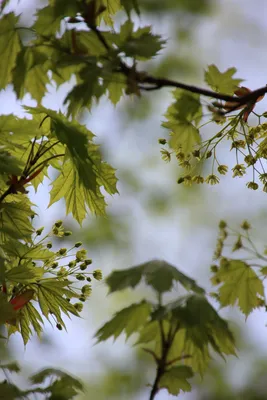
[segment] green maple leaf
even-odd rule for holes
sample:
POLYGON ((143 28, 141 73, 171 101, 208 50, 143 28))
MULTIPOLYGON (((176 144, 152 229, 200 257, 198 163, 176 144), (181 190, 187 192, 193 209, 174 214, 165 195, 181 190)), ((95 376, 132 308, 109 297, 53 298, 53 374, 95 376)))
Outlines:
POLYGON ((191 368, 187 366, 180 365, 180 366, 173 367, 166 371, 160 379, 159 383, 159 387, 162 388, 166 388, 170 394, 177 396, 180 392, 182 390, 183 392, 187 392, 191 391, 191 386, 187 379, 189 379, 193 377, 193 372, 191 368))
POLYGON ((130 13, 133 9, 137 14, 138 15, 140 15, 140 11, 137 0, 121 0, 121 4, 123 8, 124 8, 127 13, 128 17, 130 17, 130 13))
POLYGON ((115 315, 112 319, 105 324, 97 331, 95 335, 98 340, 98 342, 106 340, 114 335, 115 340, 124 330, 127 338, 134 332, 138 331, 139 327, 143 325, 146 321, 150 313, 151 308, 150 304, 145 301, 140 302, 123 309, 117 313, 115 315))
POLYGON ((20 38, 17 31, 15 27, 18 21, 19 17, 15 16, 14 13, 8 13, 0 18, 0 52, 1 56, 0 61, 0 68, 1 72, 0 77, 0 89, 6 88, 6 85, 12 81, 12 71, 16 64, 17 56, 21 48, 21 43, 20 38))
POLYGON ((107 277, 106 282, 109 287, 110 292, 121 290, 128 288, 134 288, 140 281, 142 277, 144 277, 148 285, 152 286, 153 289, 160 293, 170 291, 176 281, 178 282, 188 290, 194 291, 197 293, 204 293, 203 289, 197 285, 195 281, 184 274, 171 264, 161 260, 153 260, 125 270, 114 271, 107 277))
POLYGON ((94 99, 98 100, 106 91, 106 87, 101 85, 99 82, 100 73, 101 71, 99 67, 95 64, 89 64, 84 68, 80 71, 77 74, 79 82, 67 95, 64 101, 64 104, 68 104, 68 115, 73 117, 84 108, 90 109, 92 105, 94 99))
POLYGON ((78 173, 72 162, 69 160, 64 163, 60 174, 52 184, 53 187, 50 193, 50 201, 49 206, 58 201, 64 197, 66 204, 66 213, 72 213, 73 217, 81 224, 85 218, 87 213, 87 206, 94 213, 98 215, 105 215, 105 203, 104 198, 99 189, 95 192, 89 189, 86 189, 80 182, 78 173))
MULTIPOLYGON (((128 35, 125 37, 125 41, 120 47, 120 51, 125 52, 126 56, 133 57, 140 60, 145 60, 150 59, 158 53, 162 49, 165 42, 161 37, 157 35, 153 35, 151 32, 151 27, 146 27, 140 28, 137 31, 133 32, 128 31, 128 35)), ((124 27, 122 35, 125 36, 126 29, 124 27)), ((127 26, 134 26, 128 24, 127 26)))
POLYGON ((222 284, 219 290, 219 295, 221 306, 235 305, 237 302, 241 311, 247 316, 251 313, 252 310, 258 306, 258 296, 264 296, 264 288, 261 280, 253 269, 246 263, 240 260, 231 260, 225 267, 221 267, 216 275, 222 284))
POLYGON ((97 19, 97 24, 99 25, 102 19, 105 23, 105 24, 112 27, 113 25, 113 19, 115 15, 121 8, 121 1, 119 0, 96 0, 96 8, 103 7, 104 11, 101 13, 97 19))
POLYGON ((43 315, 49 320, 49 314, 52 313, 54 314, 58 322, 66 329, 64 321, 62 319, 61 314, 62 312, 69 317, 69 313, 79 317, 79 314, 73 304, 67 301, 66 297, 78 297, 69 287, 72 283, 68 280, 60 281, 54 278, 55 279, 46 279, 38 282, 38 290, 37 294, 39 305, 43 315))
POLYGON ((37 14, 37 19, 32 27, 40 34, 46 36, 52 35, 56 33, 60 28, 60 23, 63 18, 68 17, 75 17, 80 10, 79 9, 77 2, 70 1, 64 0, 58 0, 52 4, 37 11, 36 16, 37 14))
MULTIPOLYGON (((166 321, 165 325, 169 320, 173 326, 178 323, 180 328, 176 334, 170 350, 168 354, 168 361, 187 355, 185 362, 202 376, 211 358, 209 348, 211 348, 224 359, 224 355, 235 355, 235 341, 232 333, 229 328, 228 323, 218 315, 216 311, 203 295, 191 294, 182 297, 161 307, 158 311, 153 313, 153 319, 166 321)), ((155 335, 156 347, 156 354, 160 356, 161 352, 161 347, 160 334, 155 335)), ((170 330, 169 325, 167 325, 167 332, 170 330)))
POLYGON ((16 145, 20 145, 25 142, 29 142, 33 137, 41 138, 42 131, 39 126, 41 121, 34 119, 19 118, 12 114, 7 115, 0 115, 0 144, 7 147, 11 151, 16 145), (9 134, 12 132, 12 135, 9 134))
POLYGON ((5 240, 10 237, 17 239, 30 239, 33 229, 30 218, 34 213, 31 209, 28 199, 22 196, 16 195, 17 198, 16 201, 5 202, 0 205, 0 223, 1 241, 5 240))
POLYGON ((81 382, 77 379, 73 377, 65 372, 58 369, 52 368, 46 368, 35 374, 30 377, 30 381, 34 384, 40 384, 47 380, 47 378, 55 377, 62 378, 68 378, 70 382, 80 390, 82 390, 83 386, 81 382))
POLYGON ((225 72, 220 72, 216 66, 214 65, 209 65, 207 71, 205 71, 205 80, 210 87, 217 92, 220 92, 226 94, 232 95, 238 87, 241 82, 244 80, 241 79, 233 78, 233 76, 237 71, 235 67, 227 69, 225 72))
POLYGON ((19 258, 19 260, 28 259, 42 260, 46 260, 53 257, 54 253, 49 250, 45 247, 40 244, 40 245, 31 246, 31 247, 26 244, 10 239, 10 240, 6 242, 3 246, 4 251, 7 255, 19 258))
POLYGON ((9 153, 5 151, 1 150, 0 151, 0 174, 9 175, 13 175, 18 176, 22 175, 23 167, 24 169, 24 164, 18 159, 17 159, 9 153))
POLYGON ((169 122, 179 122, 188 121, 189 123, 194 122, 197 126, 202 118, 202 106, 200 102, 200 97, 198 94, 190 93, 180 89, 175 89, 172 94, 175 100, 175 102, 170 105, 167 110, 165 116, 169 122))
POLYGON ((39 280, 41 279, 44 274, 45 270, 44 269, 40 267, 32 266, 29 264, 23 264, 20 266, 14 267, 6 271, 5 275, 6 279, 12 282, 20 283, 25 284, 34 283, 39 280))
POLYGON ((88 149, 89 143, 89 139, 92 139, 94 135, 88 130, 86 128, 75 121, 70 121, 62 114, 43 107, 36 108, 26 107, 27 110, 32 113, 37 113, 45 114, 51 118, 51 131, 58 140, 67 147, 68 153, 71 157, 72 161, 78 172, 79 178, 85 188, 91 189, 92 191, 96 191, 96 178, 88 149))
POLYGON ((163 127, 170 129, 170 135, 171 137, 169 141, 169 146, 176 151, 182 151, 186 155, 192 152, 195 146, 201 144, 201 137, 199 131, 192 123, 185 121, 179 121, 173 122, 170 121, 162 123, 163 127))
POLYGON ((11 73, 13 74, 12 81, 18 99, 22 99, 26 92, 30 93, 33 98, 37 100, 39 105, 46 91, 46 86, 49 82, 48 73, 49 68, 48 55, 30 47, 22 49, 18 56, 17 60, 17 64, 11 73))
POLYGON ((108 97, 115 106, 119 101, 123 95, 124 91, 126 87, 126 79, 124 75, 120 74, 114 74, 109 78, 111 82, 107 84, 107 89, 109 93, 108 97))

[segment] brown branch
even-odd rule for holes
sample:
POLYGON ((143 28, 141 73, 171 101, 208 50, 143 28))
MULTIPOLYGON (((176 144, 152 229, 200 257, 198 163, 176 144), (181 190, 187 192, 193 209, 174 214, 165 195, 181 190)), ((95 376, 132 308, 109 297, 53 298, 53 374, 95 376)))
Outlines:
POLYGON ((219 100, 235 102, 240 106, 246 104, 255 102, 257 98, 263 95, 267 92, 267 86, 257 89, 245 95, 240 97, 228 95, 227 94, 219 93, 213 91, 186 84, 172 80, 163 78, 158 78, 151 76, 147 75, 141 78, 140 85, 141 83, 140 89, 145 90, 157 90, 164 87, 171 87, 183 89, 190 92, 199 94, 207 97, 211 97, 219 100), (143 86, 146 84, 151 86, 143 86))
MULTIPOLYGON (((137 82, 139 90, 149 91, 158 90, 164 87, 170 87, 182 89, 189 92, 198 94, 204 96, 224 101, 233 102, 238 105, 233 107, 233 109, 228 110, 224 113, 228 113, 233 111, 237 108, 242 105, 246 105, 255 103, 258 98, 266 93, 267 93, 267 85, 263 87, 257 89, 243 96, 238 97, 222 93, 218 93, 214 91, 183 83, 172 80, 165 78, 156 77, 149 75, 143 71, 135 71, 135 78, 137 82)), ((87 25, 97 36, 108 52, 112 49, 107 42, 101 31, 94 25, 90 24, 91 23, 84 18, 87 25)), ((130 67, 119 58, 119 64, 120 68, 115 71, 116 72, 124 73, 123 74, 128 77, 129 73, 132 71, 133 67, 130 67)))

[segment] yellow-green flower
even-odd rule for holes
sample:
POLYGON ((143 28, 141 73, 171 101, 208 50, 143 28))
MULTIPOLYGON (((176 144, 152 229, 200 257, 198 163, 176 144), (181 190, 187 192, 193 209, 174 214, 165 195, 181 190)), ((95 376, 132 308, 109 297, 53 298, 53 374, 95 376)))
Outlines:
POLYGON ((202 176, 198 175, 196 177, 195 175, 192 179, 193 182, 199 184, 203 184, 204 182, 204 178, 202 176))
POLYGON ((233 177, 241 177, 245 174, 246 170, 245 166, 242 164, 238 164, 233 168, 232 169, 233 173, 233 177))
POLYGON ((208 175, 205 181, 206 181, 206 183, 213 185, 217 184, 218 182, 219 184, 219 179, 216 175, 212 174, 208 175))
POLYGON ((248 188, 253 190, 257 190, 259 186, 256 182, 249 182, 246 184, 248 188))
POLYGON ((221 175, 225 175, 228 171, 228 166, 226 165, 219 165, 217 169, 218 171, 221 175))

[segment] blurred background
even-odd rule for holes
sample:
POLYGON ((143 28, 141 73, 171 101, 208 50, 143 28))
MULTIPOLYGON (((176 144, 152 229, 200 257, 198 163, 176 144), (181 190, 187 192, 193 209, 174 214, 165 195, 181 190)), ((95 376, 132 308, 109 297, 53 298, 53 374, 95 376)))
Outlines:
MULTIPOLYGON (((175 183, 181 173, 175 160, 168 165, 161 159, 159 138, 168 136, 161 126, 163 115, 171 100, 170 89, 146 94, 141 98, 123 99, 115 109, 105 98, 89 112, 84 112, 79 119, 97 136, 96 141, 101 145, 104 159, 117 169, 119 195, 108 197, 108 218, 102 218, 89 215, 82 228, 65 216, 63 202, 46 209, 49 202, 49 180, 35 193, 31 192, 32 201, 38 205, 36 225, 50 227, 56 219, 63 219, 66 227, 74 232, 72 239, 82 241, 93 261, 93 269, 102 269, 104 277, 115 269, 126 268, 155 258, 164 259, 198 281, 207 291, 211 290, 209 269, 216 242, 217 228, 220 219, 224 219, 237 228, 245 218, 252 223, 255 242, 260 248, 265 246, 266 192, 248 190, 245 185, 249 177, 231 179, 231 173, 222 179, 220 185, 184 187, 175 183)), ((141 19, 134 18, 137 25, 152 24, 154 33, 163 35, 168 42, 160 55, 145 66, 151 73, 204 87, 204 70, 208 64, 216 64, 221 71, 233 66, 238 69, 237 77, 245 79, 245 86, 254 89, 265 85, 267 80, 266 66, 267 4, 265 0, 163 0, 140 0, 141 19)), ((68 332, 59 331, 47 324, 42 342, 35 336, 24 349, 21 338, 15 335, 9 340, 9 354, 1 348, 0 357, 17 360, 22 366, 24 376, 46 367, 62 368, 84 380, 88 391, 77 400, 104 400, 108 399, 145 400, 150 396, 148 384, 153 381, 155 370, 150 356, 130 345, 137 339, 133 337, 126 343, 124 338, 95 345, 94 333, 114 312, 144 297, 153 298, 153 293, 143 286, 108 297, 104 283, 94 283, 93 293, 83 312, 83 319, 66 321, 68 332)), ((262 311, 254 311, 247 321, 235 310, 223 309, 221 315, 229 319, 238 339, 238 358, 231 357, 225 362, 216 358, 203 382, 196 379, 193 383, 193 392, 179 395, 180 400, 233 399, 266 399, 267 381, 267 315, 262 311)), ((45 6, 45 2, 31 0, 12 1, 6 10, 15 9, 16 14, 21 13, 21 24, 32 24, 36 9, 45 6)), ((1 114, 15 113, 23 116, 21 104, 33 105, 37 104, 27 95, 22 102, 16 101, 12 88, 0 92, 1 114)), ((55 109, 62 109, 62 101, 74 82, 68 82, 57 90, 52 83, 48 88, 49 93, 42 102, 44 106, 55 109)), ((233 158, 228 149, 221 147, 220 158, 233 165, 233 158)), ((266 99, 257 105, 257 112, 267 111, 266 99)), ((162 391, 157 395, 158 400, 172 399, 166 392, 162 391)), ((216 126, 211 126, 205 133, 212 133, 216 126)), ((173 299, 179 295, 175 288, 172 293, 173 299)), ((251 125, 258 123, 250 116, 251 125)), ((125 17, 118 15, 118 24, 125 17)))

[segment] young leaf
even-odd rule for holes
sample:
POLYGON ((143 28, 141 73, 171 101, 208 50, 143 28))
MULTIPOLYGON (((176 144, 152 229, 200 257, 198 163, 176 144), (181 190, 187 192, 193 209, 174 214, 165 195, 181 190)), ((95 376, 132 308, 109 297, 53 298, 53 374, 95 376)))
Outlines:
POLYGON ((61 317, 61 311, 69 317, 69 312, 78 317, 80 316, 73 304, 67 301, 65 296, 72 297, 77 297, 77 294, 69 289, 71 282, 67 280, 59 281, 56 279, 46 279, 39 282, 37 295, 39 304, 42 312, 45 317, 49 320, 49 313, 53 313, 57 319, 57 320, 65 329, 65 325, 61 317))
POLYGON ((209 65, 207 71, 205 71, 205 80, 210 87, 217 92, 220 92, 226 94, 233 95, 235 91, 243 80, 241 79, 233 78, 233 75, 237 72, 236 68, 230 68, 225 71, 225 72, 221 73, 215 65, 209 65))
POLYGON ((96 179, 88 150, 88 140, 93 138, 93 134, 83 126, 75 121, 70 121, 62 114, 43 107, 35 108, 27 107, 28 111, 33 113, 44 113, 51 118, 51 130, 58 140, 66 146, 73 162, 78 172, 80 180, 85 188, 95 191, 96 189, 96 179))
POLYGON ((45 54, 40 52, 34 48, 28 47, 22 49, 17 58, 17 63, 16 67, 12 70, 12 80, 16 94, 18 99, 21 99, 27 92, 31 94, 33 98, 37 100, 39 105, 46 91, 46 86, 49 82, 48 74, 49 66, 48 56, 45 54))
POLYGON ((92 103, 94 99, 98 100, 106 91, 106 87, 99 84, 99 79, 101 76, 101 72, 100 67, 93 63, 91 63, 84 68, 78 72, 79 80, 80 83, 75 86, 67 95, 64 101, 64 104, 68 104, 68 116, 74 117, 84 108, 91 109, 92 103))
POLYGON ((36 14, 37 15, 37 19, 34 24, 33 27, 38 33, 44 36, 54 35, 59 30, 60 26, 60 22, 66 17, 75 17, 80 10, 77 2, 64 0, 58 0, 47 6, 38 10, 36 14))
POLYGON ((78 173, 70 160, 68 160, 63 165, 61 173, 53 183, 53 187, 50 193, 50 201, 49 206, 58 201, 64 197, 66 202, 66 214, 71 213, 80 225, 87 215, 87 206, 94 213, 97 215, 105 215, 105 203, 104 198, 99 189, 95 192, 89 189, 84 188, 79 179, 78 173))
POLYGON ((14 267, 7 271, 5 275, 7 280, 13 282, 26 284, 33 283, 41 279, 45 271, 44 268, 29 265, 25 264, 27 265, 23 265, 15 267, 14 267))
MULTIPOLYGON (((0 204, 0 230, 1 234, 0 236, 0 240, 6 240, 10 237, 16 239, 23 239, 30 238, 33 231, 33 228, 30 220, 30 216, 34 215, 34 212, 31 210, 28 199, 24 197, 23 200, 19 201, 5 202, 0 204)), ((19 199, 21 198, 17 197, 19 199)))
POLYGON ((30 327, 30 321, 29 314, 27 308, 22 308, 22 310, 20 312, 20 319, 19 323, 20 327, 20 330, 23 340, 25 347, 31 335, 32 335, 32 331, 30 327))
POLYGON ((7 84, 11 82, 12 78, 12 71, 15 66, 16 62, 17 55, 21 48, 21 42, 19 37, 18 32, 15 28, 19 18, 12 13, 9 13, 1 17, 0 22, 0 52, 1 56, 0 61, 0 68, 1 72, 0 77, 0 89, 5 88, 7 84))
POLYGON ((143 325, 146 321, 150 313, 151 308, 150 304, 145 301, 140 302, 123 309, 117 313, 115 315, 112 319, 105 324, 97 331, 95 335, 99 342, 104 341, 113 336, 115 340, 124 330, 127 338, 134 332, 138 331, 139 327, 143 325))
POLYGON ((194 122, 197 126, 200 121, 202 117, 202 106, 200 102, 200 96, 197 94, 184 91, 185 90, 177 89, 172 92, 175 102, 170 105, 167 110, 165 116, 169 122, 177 122, 188 121, 189 123, 194 122))
POLYGON ((121 0, 121 4, 123 8, 124 8, 128 15, 128 17, 130 17, 130 13, 132 9, 133 10, 138 14, 136 15, 140 15, 140 11, 137 0, 121 0))
POLYGON ((235 305, 237 301, 240 309, 247 317, 250 314, 252 310, 258 306, 258 296, 264 296, 264 288, 262 282, 254 270, 246 263, 240 260, 230 260, 230 261, 225 268, 220 268, 216 275, 222 283, 222 285, 219 290, 219 295, 221 306, 235 305))
POLYGON ((164 373, 159 382, 159 387, 162 388, 166 388, 170 394, 176 396, 180 393, 181 389, 183 392, 187 392, 191 391, 191 386, 187 379, 189 379, 193 377, 193 372, 191 368, 187 366, 179 365, 181 366, 176 366, 171 368, 164 373))
POLYGON ((170 121, 162 123, 162 126, 170 130, 170 135, 171 137, 169 141, 169 146, 177 152, 181 150, 185 155, 186 155, 192 152, 195 146, 201 144, 201 137, 199 131, 193 124, 186 121, 181 121, 173 122, 170 121))
POLYGON ((8 240, 3 246, 3 248, 6 254, 10 256, 17 257, 21 260, 25 259, 25 260, 29 259, 40 260, 46 260, 52 258, 55 254, 49 250, 45 247, 44 248, 41 244, 34 246, 29 246, 26 244, 17 241, 12 239, 8 240))

